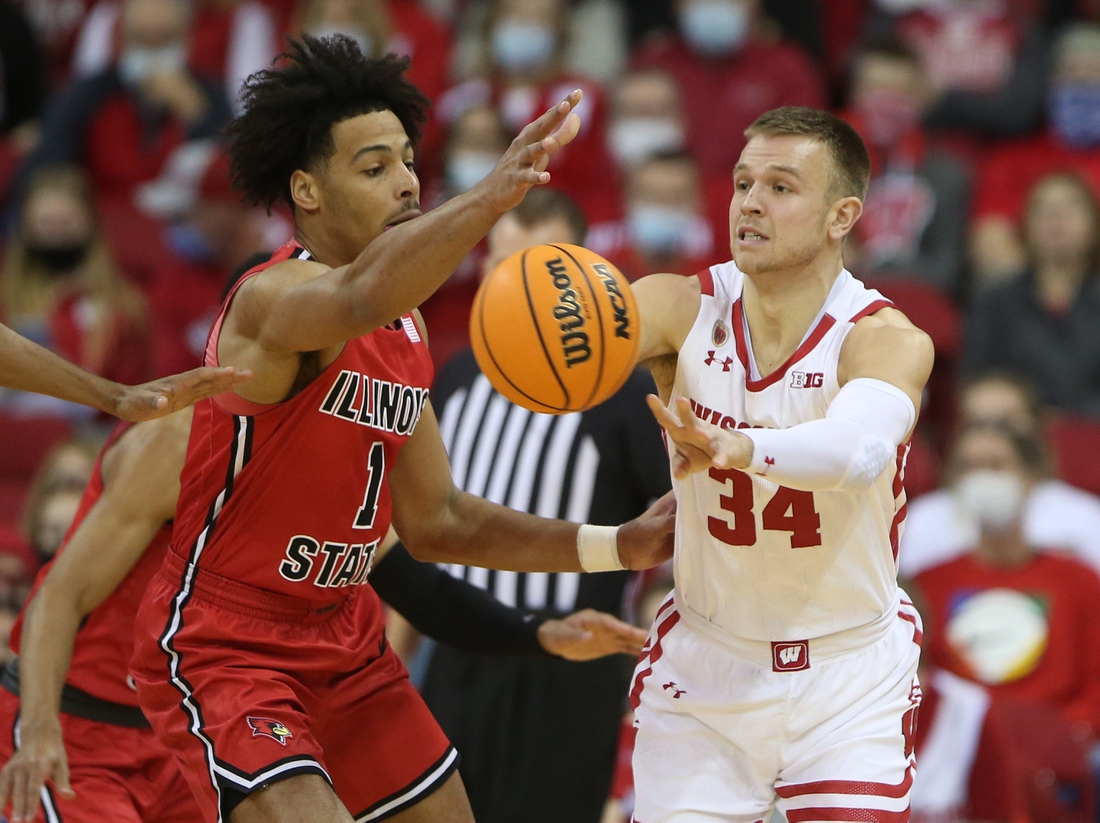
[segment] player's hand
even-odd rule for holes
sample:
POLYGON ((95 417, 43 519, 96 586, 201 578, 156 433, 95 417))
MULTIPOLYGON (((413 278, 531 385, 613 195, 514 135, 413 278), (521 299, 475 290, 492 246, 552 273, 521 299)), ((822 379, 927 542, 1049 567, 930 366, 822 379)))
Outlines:
POLYGON ((201 400, 227 391, 249 379, 252 373, 246 371, 238 371, 231 367, 202 367, 184 373, 163 378, 136 386, 123 386, 113 408, 107 410, 121 419, 138 422, 159 418, 179 410, 201 400))
POLYGON ((656 395, 648 395, 647 402, 658 423, 664 428, 675 450, 671 457, 673 476, 680 480, 691 473, 706 471, 712 468, 729 469, 744 469, 750 464, 754 446, 751 440, 738 432, 726 430, 697 418, 687 398, 680 397, 675 400, 675 411, 665 407, 656 395))
POLYGON ((574 110, 582 98, 583 92, 577 88, 563 101, 526 126, 512 142, 493 171, 474 188, 480 195, 488 198, 494 209, 502 213, 517 206, 531 187, 548 183, 551 175, 545 170, 552 154, 573 140, 579 132, 581 120, 574 110))
POLYGON ((638 656, 647 638, 646 632, 620 620, 609 614, 590 609, 585 609, 574 613, 561 620, 551 619, 541 624, 538 630, 539 642, 547 652, 574 661, 587 661, 618 653, 623 653, 638 656))
POLYGON ((658 500, 645 512, 637 518, 621 525, 617 534, 617 547, 621 563, 627 568, 635 570, 648 569, 668 560, 673 556, 676 504, 674 493, 670 491, 658 500))
POLYGON ((6 807, 10 799, 12 812, 11 823, 33 820, 37 813, 42 786, 49 780, 57 794, 67 799, 76 797, 70 785, 67 760, 59 721, 38 727, 24 726, 21 730, 21 746, 0 772, 0 810, 6 807))

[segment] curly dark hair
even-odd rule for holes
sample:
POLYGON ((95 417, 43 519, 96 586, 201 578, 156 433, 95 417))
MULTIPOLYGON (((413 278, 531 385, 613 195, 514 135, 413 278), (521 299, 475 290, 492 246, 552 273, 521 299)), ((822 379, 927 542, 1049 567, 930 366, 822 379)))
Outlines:
POLYGON ((247 78, 242 92, 245 112, 225 127, 233 186, 242 192, 246 200, 269 208, 281 198, 294 208, 288 183, 294 170, 316 168, 336 151, 331 128, 341 121, 366 113, 388 110, 398 117, 415 148, 430 100, 403 76, 410 59, 389 55, 375 59, 365 58, 355 40, 342 35, 319 38, 308 36, 289 40, 289 50, 274 68, 259 71, 247 78))

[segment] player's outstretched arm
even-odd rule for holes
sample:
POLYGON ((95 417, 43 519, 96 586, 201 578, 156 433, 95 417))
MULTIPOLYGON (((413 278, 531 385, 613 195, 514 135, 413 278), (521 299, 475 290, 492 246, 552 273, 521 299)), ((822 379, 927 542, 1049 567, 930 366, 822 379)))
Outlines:
MULTIPOLYGON (((393 524, 413 556, 423 561, 460 563, 516 571, 583 571, 578 551, 578 525, 519 512, 460 491, 453 483, 446 454, 432 407, 429 402, 413 434, 403 447, 390 476, 393 504, 393 524)), ((599 565, 600 569, 626 568, 641 569, 652 567, 671 557, 676 503, 670 493, 639 517, 619 527, 616 542, 605 544, 614 557, 599 565)), ((589 562, 590 571, 597 567, 589 562)))
POLYGON ((124 386, 92 374, 19 335, 0 323, 0 386, 48 395, 89 406, 126 420, 139 421, 162 417, 200 400, 228 390, 248 379, 249 375, 230 368, 202 368, 136 386, 124 386))
POLYGON ((896 457, 897 448, 908 439, 915 425, 921 394, 932 369, 935 353, 930 339, 895 309, 885 309, 857 323, 844 342, 838 368, 838 381, 841 387, 823 418, 781 430, 761 429, 728 431, 696 418, 687 399, 678 398, 673 408, 666 408, 657 397, 647 398, 651 409, 673 444, 672 471, 677 478, 712 468, 739 469, 803 491, 867 488, 896 457))
POLYGON ((437 566, 416 561, 398 541, 392 529, 380 548, 369 581, 380 597, 400 614, 420 633, 437 641, 471 653, 506 656, 551 654, 574 660, 589 660, 617 653, 638 654, 645 641, 646 633, 607 614, 588 609, 559 620, 542 618, 532 612, 504 605, 484 590, 452 576, 437 566))
POLYGON ((520 131, 491 173, 469 191, 414 220, 398 224, 370 243, 352 263, 316 276, 317 263, 293 260, 272 267, 272 273, 282 269, 296 284, 286 290, 287 281, 268 276, 248 285, 241 296, 259 303, 261 318, 256 339, 265 350, 276 352, 300 352, 320 350, 367 333, 414 309, 432 295, 505 212, 517 205, 531 187, 551 181, 545 166, 554 152, 571 141, 579 131, 580 119, 573 110, 581 100, 579 89, 520 131))
POLYGON ((190 408, 165 419, 141 424, 125 434, 109 451, 103 460, 104 491, 65 546, 26 609, 20 656, 21 746, 0 773, 0 809, 11 799, 14 822, 34 819, 42 786, 48 780, 63 797, 73 797, 59 716, 62 688, 69 668, 75 637, 81 621, 119 585, 141 556, 160 527, 173 516, 186 449, 191 413, 190 408))

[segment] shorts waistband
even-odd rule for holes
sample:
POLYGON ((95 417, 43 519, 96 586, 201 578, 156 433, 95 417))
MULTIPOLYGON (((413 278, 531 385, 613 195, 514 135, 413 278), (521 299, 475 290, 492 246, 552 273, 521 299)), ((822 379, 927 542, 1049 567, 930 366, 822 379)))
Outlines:
POLYGON ((189 579, 187 585, 193 598, 197 599, 242 615, 281 622, 318 623, 329 619, 351 595, 333 603, 321 603, 256 587, 230 579, 194 565, 170 549, 166 552, 161 572, 172 583, 178 585, 185 574, 189 579))
MULTIPOLYGON (((897 604, 874 622, 865 625, 815 638, 793 638, 789 643, 807 642, 810 665, 847 655, 867 647, 884 637, 899 616, 897 604)), ((730 634, 693 610, 677 598, 675 606, 685 624, 730 650, 734 655, 769 669, 773 666, 773 641, 748 639, 730 634)))

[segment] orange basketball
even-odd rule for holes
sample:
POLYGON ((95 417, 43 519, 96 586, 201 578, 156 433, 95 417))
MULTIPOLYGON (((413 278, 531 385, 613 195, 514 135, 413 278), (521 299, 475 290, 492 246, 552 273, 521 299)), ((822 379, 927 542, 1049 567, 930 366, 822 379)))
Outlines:
POLYGON ((503 260, 480 286, 471 312, 470 335, 477 362, 496 390, 514 403, 533 411, 555 414, 586 410, 609 398, 624 384, 636 364, 639 346, 640 324, 636 301, 625 277, 610 263, 587 249, 565 243, 534 246, 503 260))

